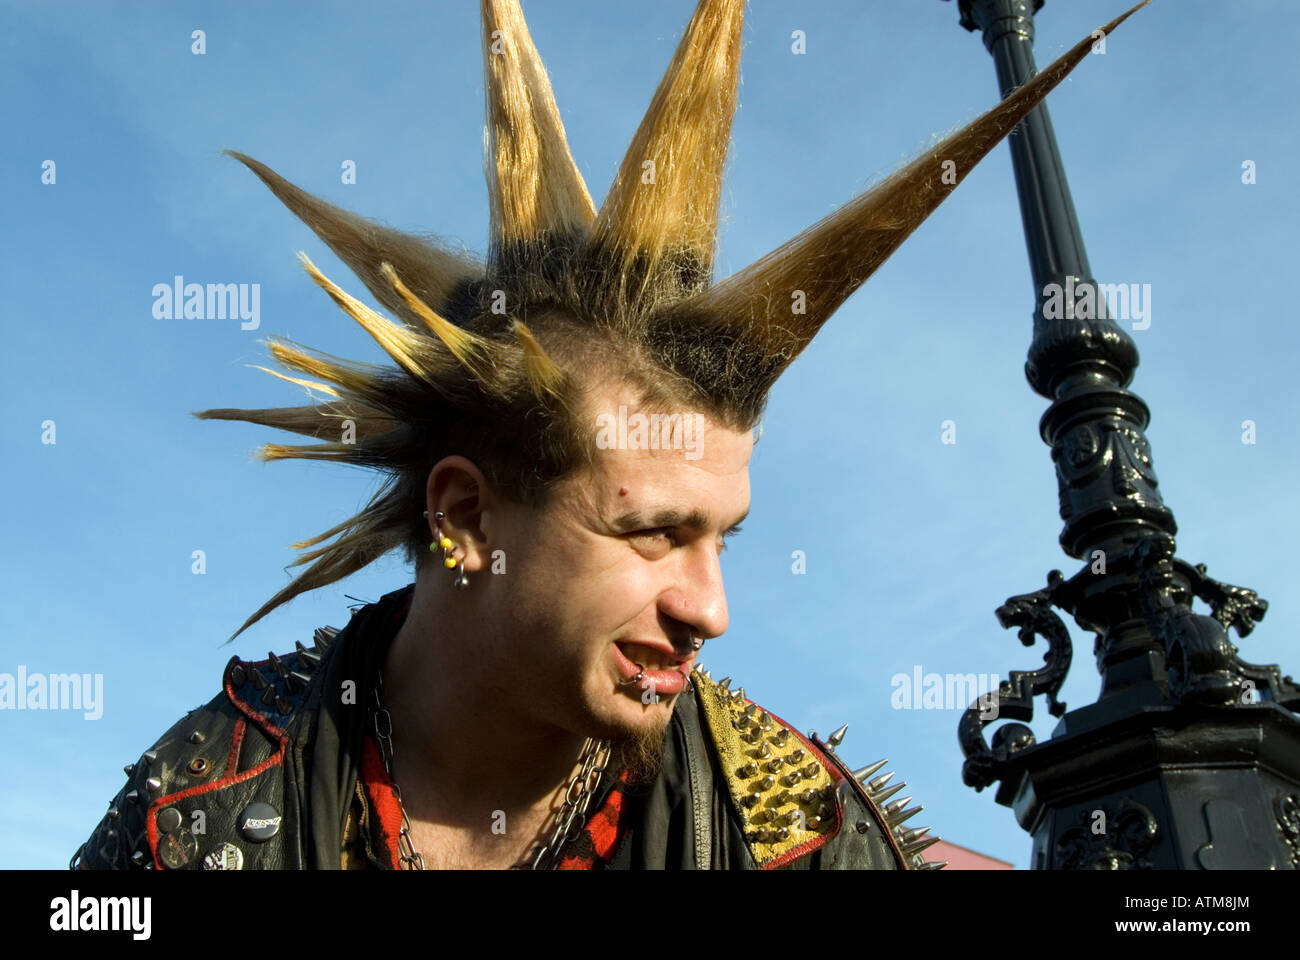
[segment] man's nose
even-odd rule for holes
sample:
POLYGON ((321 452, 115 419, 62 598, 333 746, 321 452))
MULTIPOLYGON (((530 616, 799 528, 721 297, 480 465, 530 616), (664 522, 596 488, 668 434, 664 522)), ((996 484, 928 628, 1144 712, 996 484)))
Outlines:
POLYGON ((729 618, 721 569, 716 547, 702 543, 682 557, 677 586, 660 597, 660 608, 663 613, 688 625, 694 637, 704 639, 721 636, 727 629, 729 618))

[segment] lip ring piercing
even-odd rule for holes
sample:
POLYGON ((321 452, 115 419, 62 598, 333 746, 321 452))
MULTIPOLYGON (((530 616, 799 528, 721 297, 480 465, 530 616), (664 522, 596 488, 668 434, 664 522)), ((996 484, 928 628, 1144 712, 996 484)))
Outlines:
POLYGON ((638 668, 638 674, 634 677, 629 679, 618 681, 619 685, 632 685, 641 681, 644 676, 645 668, 643 664, 633 662, 638 668))

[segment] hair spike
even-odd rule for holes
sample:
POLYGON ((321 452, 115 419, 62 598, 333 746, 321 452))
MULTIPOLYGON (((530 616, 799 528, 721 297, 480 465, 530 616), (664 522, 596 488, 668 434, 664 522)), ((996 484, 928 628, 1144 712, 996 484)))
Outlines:
POLYGON ((514 320, 511 327, 522 347, 526 374, 534 395, 541 399, 548 395, 557 398, 561 397, 561 388, 565 378, 564 370, 547 355, 544 349, 526 325, 520 321, 514 320))
POLYGON ((313 537, 308 539, 290 544, 291 549, 302 550, 316 545, 334 536, 341 531, 347 528, 353 524, 356 518, 354 517, 348 519, 313 537))
POLYGON ((467 288, 480 280, 483 273, 482 265, 466 255, 451 252, 420 237, 404 233, 351 213, 313 196, 282 177, 266 165, 237 151, 225 150, 249 169, 350 268, 381 304, 405 320, 406 307, 379 273, 378 264, 386 261, 397 265, 423 300, 455 313, 463 311, 467 288))
POLYGON ((398 512, 402 505, 389 495, 383 500, 374 501, 363 511, 334 529, 339 530, 351 529, 352 533, 333 544, 294 561, 290 567, 314 561, 311 566, 273 596, 248 618, 228 640, 232 641, 252 625, 283 604, 288 603, 297 596, 345 578, 401 544, 404 531, 398 512))
POLYGON ((336 442, 330 442, 314 445, 285 445, 266 443, 258 451, 259 458, 265 462, 287 459, 308 459, 338 461, 351 459, 356 450, 356 445, 336 442))
POLYGON ((489 344, 487 340, 457 326, 439 315, 410 290, 402 281, 390 263, 383 263, 380 269, 393 288, 406 304, 412 313, 420 319, 438 338, 464 367, 472 372, 477 372, 481 355, 489 351, 489 344))
POLYGON ((390 356, 412 375, 424 379, 428 378, 428 373, 415 356, 423 347, 416 334, 406 327, 391 322, 345 292, 326 277, 312 262, 304 251, 298 254, 301 263, 312 278, 334 301, 342 309, 368 332, 390 356))
POLYGON ((273 338, 266 341, 269 351, 282 365, 332 382, 342 387, 348 392, 364 398, 376 395, 382 368, 372 365, 349 362, 338 358, 322 359, 330 355, 294 344, 286 338, 273 338))
POLYGON ((351 420, 357 426, 358 432, 366 436, 385 433, 393 429, 394 423, 391 417, 359 403, 349 401, 341 404, 321 403, 309 406, 257 409, 220 408, 193 412, 197 419, 237 421, 247 422, 308 436, 319 439, 328 434, 338 433, 340 421, 351 420))
POLYGON ((485 168, 489 191, 491 251, 488 269, 495 283, 542 271, 547 238, 583 235, 595 215, 594 204, 569 149, 547 73, 530 35, 517 0, 481 0, 483 55, 488 144, 485 168))
POLYGON ((646 297, 653 302, 665 285, 671 294, 680 285, 699 290, 711 280, 722 179, 736 102, 741 46, 744 0, 700 0, 628 149, 593 226, 590 245, 600 259, 609 259, 607 283, 624 283, 618 298, 635 304, 646 297))
MULTIPOLYGON (((748 341, 750 349, 772 360, 764 392, 812 339, 832 313, 865 281, 940 204, 965 177, 1088 53, 1095 40, 1094 32, 983 115, 959 129, 875 186, 746 268, 669 310, 672 319, 736 332, 748 341), (804 312, 786 311, 794 293, 804 293, 804 312)), ((1107 34, 1150 0, 1144 1, 1100 29, 1107 34)))
POLYGON ((264 372, 280 379, 303 387, 309 390, 316 390, 335 397, 341 396, 337 390, 326 384, 290 376, 260 365, 248 364, 251 368, 264 372))

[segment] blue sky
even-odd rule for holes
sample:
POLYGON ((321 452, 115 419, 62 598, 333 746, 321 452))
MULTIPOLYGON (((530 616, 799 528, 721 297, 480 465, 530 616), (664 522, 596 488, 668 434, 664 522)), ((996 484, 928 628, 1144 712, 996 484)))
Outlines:
MULTIPOLYGON (((194 421, 190 410, 299 403, 299 390, 245 366, 267 361, 260 339, 277 333, 337 355, 380 361, 379 348, 312 285, 293 257, 300 248, 354 294, 363 288, 223 147, 251 153, 309 191, 403 229, 431 232, 483 253, 487 228, 476 2, 19 4, 5 1, 0 78, 0 207, 3 211, 4 417, 2 671, 103 673, 104 715, 0 711, 0 866, 62 866, 99 819, 132 760, 186 711, 210 699, 232 653, 256 659, 348 618, 345 593, 371 600, 412 578, 396 555, 277 611, 228 647, 223 640, 288 578, 289 545, 353 514, 376 488, 372 474, 304 462, 256 463, 249 453, 276 434, 246 425, 194 421), (155 320, 151 289, 178 274, 197 282, 260 283, 261 329, 248 332, 235 320, 155 320), (190 53, 192 30, 206 30, 206 55, 190 53), (191 574, 192 550, 206 551, 207 574, 191 574), (356 161, 357 183, 340 184, 342 161, 356 161), (56 184, 41 184, 43 161, 56 161, 56 184), (56 422, 57 444, 41 443, 44 421, 56 422)), ((1007 809, 961 785, 956 710, 893 710, 890 677, 914 671, 1007 674, 1039 663, 992 614, 1007 597, 1042 587, 1048 570, 1078 568, 1058 547, 1057 484, 1036 424, 1045 406, 1022 375, 1034 302, 1007 147, 1002 144, 831 321, 775 387, 751 466, 753 512, 724 559, 732 626, 705 648, 704 663, 804 730, 851 724, 843 753, 857 766, 886 756, 943 837, 1027 868, 1030 841, 1007 809), (794 549, 807 552, 807 574, 790 573, 794 549), (941 422, 956 421, 957 443, 941 444, 941 422)), ((1132 333, 1143 358, 1132 388, 1153 408, 1149 437, 1162 493, 1180 523, 1179 556, 1272 602, 1267 618, 1241 645, 1243 657, 1297 671, 1297 423, 1294 285, 1300 8, 1283 0, 1215 3, 1158 0, 1132 18, 1048 100, 1094 272, 1101 281, 1152 284, 1151 327, 1132 333), (1242 161, 1256 162, 1257 184, 1241 184, 1242 161), (1244 419, 1257 422, 1257 443, 1240 442, 1244 419)), ((753 0, 747 14, 740 97, 723 200, 719 278, 744 267, 997 99, 992 61, 949 3, 893 0, 753 0), (790 53, 794 29, 806 31, 807 54, 790 53)), ((625 3, 534 0, 524 10, 549 71, 576 161, 599 203, 695 4, 690 0, 625 3)), ((1128 0, 1050 0, 1037 18, 1040 66, 1124 9, 1128 0)), ((1062 698, 1079 707, 1097 696, 1091 636, 1074 627, 1075 661, 1062 698)), ((1033 728, 1044 740, 1055 723, 1040 706, 1033 728)))

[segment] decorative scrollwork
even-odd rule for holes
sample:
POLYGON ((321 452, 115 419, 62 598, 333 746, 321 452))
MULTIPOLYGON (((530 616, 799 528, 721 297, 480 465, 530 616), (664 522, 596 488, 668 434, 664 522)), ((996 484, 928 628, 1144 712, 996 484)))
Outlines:
POLYGON ((1096 809, 1079 811, 1079 823, 1063 831, 1056 841, 1054 866, 1059 869, 1120 870, 1125 869, 1154 869, 1147 856, 1159 838, 1159 825, 1152 811, 1144 804, 1125 796, 1118 805, 1098 804, 1096 809))
POLYGON ((1267 601, 1260 598, 1256 591, 1224 583, 1206 576, 1207 566, 1203 563, 1191 566, 1175 559, 1175 565, 1180 573, 1185 576, 1194 595, 1210 606, 1213 617, 1221 623, 1225 630, 1235 627, 1240 638, 1251 634, 1258 621, 1262 620, 1269 606, 1267 601))
POLYGON ((1057 697, 1072 660, 1072 645, 1067 627, 1053 609, 1053 593, 1065 582, 1061 572, 1053 569, 1048 576, 1048 587, 1032 593, 1010 597, 995 613, 1003 628, 1019 627, 1018 637, 1023 645, 1032 646, 1039 635, 1048 641, 1043 668, 1031 671, 1011 670, 1007 681, 1002 681, 995 695, 980 697, 965 711, 959 723, 959 739, 966 759, 963 765, 963 781, 978 791, 1004 778, 1011 756, 1035 744, 1035 738, 1029 727, 1021 723, 1010 723, 997 730, 991 748, 983 736, 984 727, 998 719, 1032 720, 1034 696, 1046 694, 1050 714, 1059 718, 1067 708, 1057 697))
POLYGON ((1234 627, 1241 638, 1247 636, 1264 616, 1269 604, 1254 591, 1208 578, 1205 564, 1192 566, 1174 557, 1174 538, 1160 535, 1144 539, 1134 550, 1143 613, 1152 637, 1163 645, 1168 669, 1169 694, 1172 701, 1222 705, 1241 705, 1267 699, 1293 710, 1300 707, 1300 689, 1290 676, 1283 677, 1278 665, 1258 665, 1242 660, 1227 631, 1234 627), (1196 615, 1189 605, 1192 595, 1210 605, 1212 616, 1196 615))
POLYGON ((1230 643, 1221 621, 1191 612, 1188 596, 1175 576, 1175 542, 1172 536, 1161 533, 1143 538, 1135 547, 1133 554, 1139 586, 1139 599, 1150 636, 1163 646, 1168 674, 1168 694, 1171 701, 1212 705, 1229 705, 1240 699, 1244 680, 1235 663, 1236 648, 1230 643))
MULTIPOLYGON (((1268 611, 1268 603, 1253 590, 1224 583, 1206 576, 1207 566, 1203 563, 1192 566, 1175 559, 1175 567, 1186 578, 1193 593, 1211 608, 1213 618, 1221 624, 1225 631, 1235 628, 1239 637, 1247 637, 1268 611)), ((1290 675, 1283 676, 1278 665, 1255 664, 1242 659, 1235 644, 1230 644, 1236 671, 1243 679, 1243 683, 1258 693, 1258 699, 1272 701, 1292 710, 1300 710, 1300 688, 1290 675)), ((1256 698, 1244 696, 1238 698, 1241 703, 1251 702, 1256 698)))
POLYGON ((1274 798, 1274 809, 1276 820, 1276 827, 1288 851, 1292 867, 1300 870, 1300 795, 1279 793, 1274 798))

